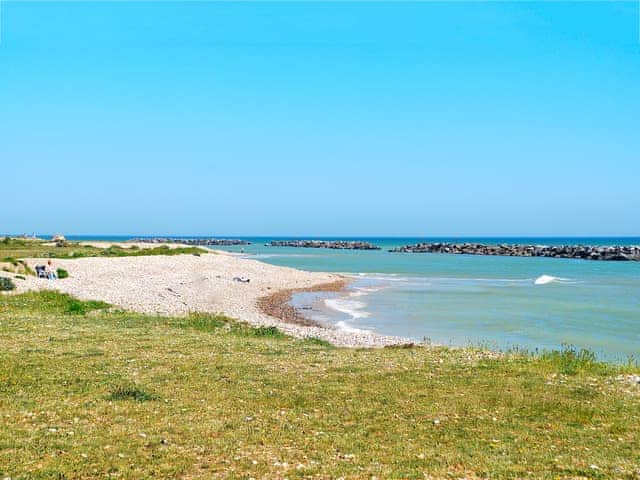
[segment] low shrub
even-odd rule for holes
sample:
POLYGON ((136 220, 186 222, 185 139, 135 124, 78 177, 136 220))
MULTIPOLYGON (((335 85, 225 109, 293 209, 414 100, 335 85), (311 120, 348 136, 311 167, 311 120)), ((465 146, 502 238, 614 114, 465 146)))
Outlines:
POLYGON ((260 337, 264 337, 277 338, 281 339, 287 337, 279 330, 273 326, 266 327, 262 326, 256 327, 251 328, 253 336, 260 337))
POLYGON ((274 326, 260 326, 256 327, 243 323, 233 323, 231 327, 231 332, 239 336, 252 337, 257 337, 277 339, 283 339, 287 336, 274 326))
POLYGON ((402 343, 389 345, 385 345, 385 347, 383 348, 390 349, 411 349, 415 347, 415 344, 411 342, 406 342, 408 343, 402 343))
POLYGON ((97 301, 83 301, 79 300, 69 297, 67 300, 66 307, 64 313, 70 314, 83 315, 93 310, 97 310, 107 308, 109 305, 103 302, 97 301))
POLYGON ((147 391, 133 384, 129 383, 118 385, 111 389, 107 399, 112 401, 129 400, 141 402, 156 400, 158 397, 154 394, 147 391))
POLYGON ((192 313, 188 316, 186 325, 200 331, 209 332, 217 329, 229 323, 228 318, 221 315, 202 313, 192 313))
POLYGON ((575 375, 581 371, 587 371, 594 372, 607 366, 597 361, 595 353, 586 349, 579 349, 572 345, 563 345, 562 350, 557 350, 544 352, 541 356, 542 360, 552 365, 561 373, 567 375, 575 375))
POLYGON ((0 291, 10 291, 15 290, 16 287, 12 279, 5 277, 0 277, 0 291))
POLYGON ((335 348, 334 345, 327 341, 319 338, 317 337, 308 337, 302 340, 302 342, 306 345, 314 346, 318 346, 328 348, 335 348))
POLYGON ((108 303, 97 301, 82 301, 75 298, 68 294, 58 292, 54 290, 43 290, 39 291, 32 291, 4 298, 5 303, 11 301, 13 308, 21 310, 44 312, 54 314, 85 314, 95 310, 103 310, 111 307, 108 303))
POLYGON ((57 277, 60 279, 68 278, 69 276, 68 272, 66 270, 59 268, 57 270, 57 277))
POLYGON ((3 262, 12 264, 14 266, 18 266, 18 260, 13 257, 6 257, 1 260, 3 262))
POLYGON ((1 263, 9 264, 9 266, 3 266, 1 270, 8 272, 21 274, 28 275, 35 275, 35 273, 28 265, 24 260, 20 260, 13 257, 4 257, 0 262, 1 263))

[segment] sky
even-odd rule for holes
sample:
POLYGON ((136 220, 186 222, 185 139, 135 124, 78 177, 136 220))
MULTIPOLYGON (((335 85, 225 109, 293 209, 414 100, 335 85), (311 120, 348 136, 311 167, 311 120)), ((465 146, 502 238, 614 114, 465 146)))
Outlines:
POLYGON ((31 2, 2 0, 0 7, 0 233, 337 236, 528 236, 640 236, 640 19, 638 2, 280 2, 31 2))

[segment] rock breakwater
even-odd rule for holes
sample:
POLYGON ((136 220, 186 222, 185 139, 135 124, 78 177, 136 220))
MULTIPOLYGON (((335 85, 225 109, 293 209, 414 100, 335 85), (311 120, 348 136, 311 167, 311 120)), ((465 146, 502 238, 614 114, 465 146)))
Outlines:
POLYGON ((396 253, 429 253, 452 254, 481 255, 506 256, 535 257, 564 258, 609 261, 640 261, 640 246, 595 246, 573 245, 533 245, 503 244, 495 245, 472 243, 440 243, 421 243, 399 247, 388 251, 396 253))
POLYGON ((360 241, 334 241, 312 240, 280 240, 267 243, 266 246, 279 247, 310 248, 344 249, 351 250, 379 250, 382 248, 368 242, 360 241))
POLYGON ((244 240, 234 239, 206 238, 174 238, 155 237, 151 238, 138 238, 130 240, 132 242, 159 244, 168 244, 173 243, 197 246, 224 246, 245 245, 249 245, 252 243, 244 240))

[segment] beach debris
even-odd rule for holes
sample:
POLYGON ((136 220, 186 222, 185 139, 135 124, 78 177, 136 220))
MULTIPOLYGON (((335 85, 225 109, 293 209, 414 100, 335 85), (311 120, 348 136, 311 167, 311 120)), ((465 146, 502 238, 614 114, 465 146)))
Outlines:
POLYGON ((233 281, 239 282, 242 283, 249 283, 250 281, 250 279, 245 277, 233 277, 233 281))

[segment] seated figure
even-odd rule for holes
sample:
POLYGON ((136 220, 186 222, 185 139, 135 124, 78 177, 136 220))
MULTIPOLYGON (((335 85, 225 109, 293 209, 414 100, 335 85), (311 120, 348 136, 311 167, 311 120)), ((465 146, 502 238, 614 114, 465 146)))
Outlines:
POLYGON ((51 260, 48 260, 45 270, 47 277, 49 280, 53 280, 57 279, 57 270, 55 269, 51 260))

